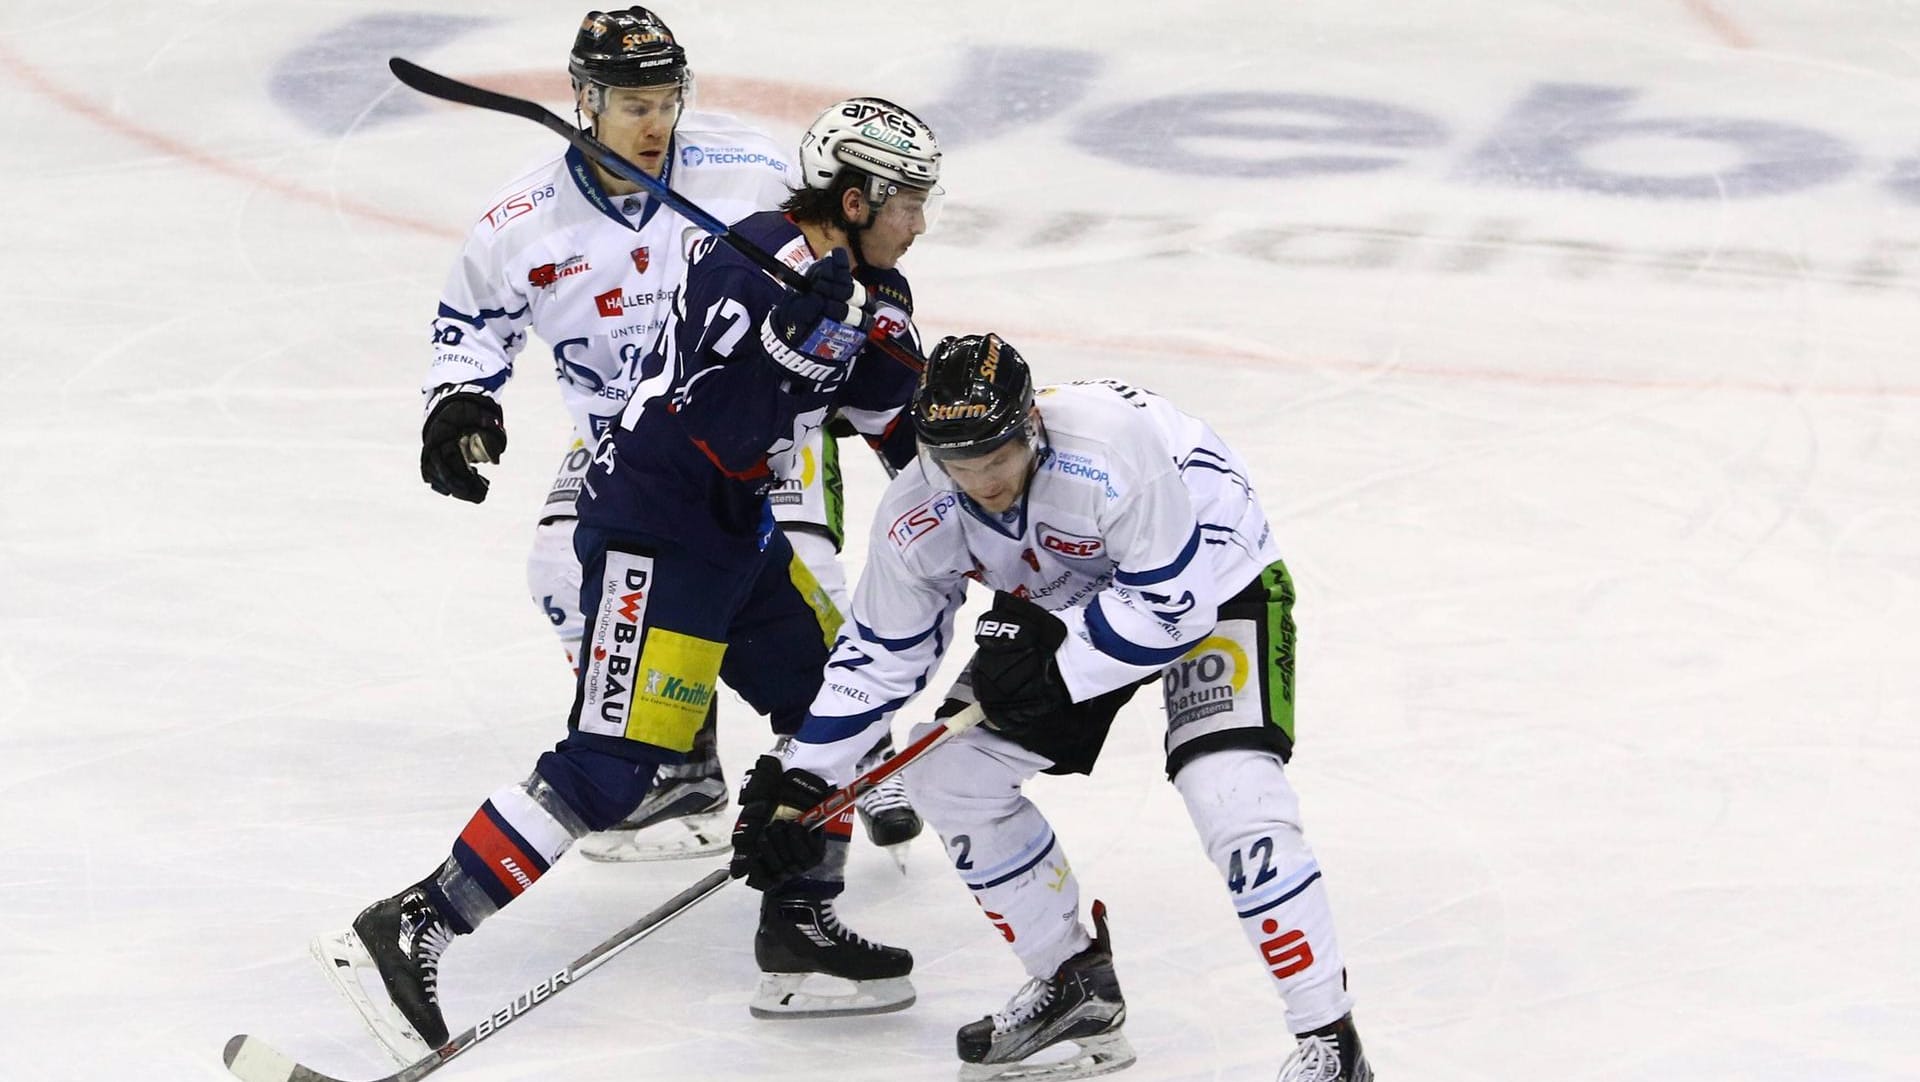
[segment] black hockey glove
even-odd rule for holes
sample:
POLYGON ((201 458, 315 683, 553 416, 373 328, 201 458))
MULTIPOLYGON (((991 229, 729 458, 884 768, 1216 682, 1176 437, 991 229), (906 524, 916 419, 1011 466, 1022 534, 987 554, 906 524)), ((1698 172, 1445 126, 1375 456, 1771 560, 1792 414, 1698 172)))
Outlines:
POLYGON ((970 669, 972 689, 990 727, 1014 737, 1065 714, 1073 703, 1053 656, 1068 636, 1066 626, 1060 619, 1028 599, 999 590, 990 609, 977 621, 975 634, 976 650, 970 669))
POLYGON ((834 790, 817 776, 805 770, 783 770, 778 758, 765 754, 757 760, 750 778, 740 791, 741 811, 733 830, 730 874, 735 878, 745 878, 748 886, 763 891, 818 864, 825 857, 827 842, 822 830, 801 827, 798 818, 834 790))
POLYGON ((469 502, 483 502, 490 482, 469 464, 479 462, 498 463, 508 443, 500 404, 476 386, 465 383, 439 386, 430 404, 422 432, 421 476, 436 492, 469 502))
POLYGON ((830 390, 844 380, 852 358, 865 340, 864 313, 852 303, 857 290, 846 250, 838 249, 816 262, 807 269, 808 291, 790 293, 766 314, 760 325, 760 345, 772 362, 816 391, 830 390))

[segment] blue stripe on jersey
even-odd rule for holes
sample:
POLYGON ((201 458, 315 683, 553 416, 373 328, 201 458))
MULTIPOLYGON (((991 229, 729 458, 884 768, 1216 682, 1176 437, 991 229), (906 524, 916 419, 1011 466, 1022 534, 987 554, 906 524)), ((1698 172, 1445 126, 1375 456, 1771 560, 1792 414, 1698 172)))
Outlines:
POLYGON ((1050 828, 1042 837, 1038 838, 1025 849, 1010 860, 988 869, 977 872, 978 879, 968 878, 965 885, 975 892, 999 885, 1028 872, 1040 863, 1055 848, 1056 840, 1050 828))
POLYGON ((1159 667, 1175 661, 1190 649, 1190 645, 1180 644, 1169 647, 1149 647, 1134 643, 1120 635, 1111 625, 1101 608, 1101 598, 1097 597, 1087 606, 1085 620, 1091 643, 1098 651, 1130 665, 1159 667))
POLYGON ((1189 468, 1205 469, 1220 473, 1232 479, 1244 491, 1251 495, 1251 488, 1245 477, 1235 470, 1227 466, 1204 461, 1190 460, 1177 465, 1182 472, 1189 468))
POLYGON ((1160 568, 1136 572, 1116 569, 1113 580, 1121 585, 1132 586, 1149 585, 1172 579, 1184 571, 1198 549, 1200 538, 1196 528, 1177 557, 1170 563, 1160 568))
MULTIPOLYGON (((910 699, 910 695, 886 703, 869 711, 842 717, 830 717, 809 713, 794 740, 808 744, 827 744, 852 737, 880 718, 900 708, 910 699)), ((923 677, 918 683, 913 694, 917 694, 926 681, 923 677)))
POLYGON ((498 372, 484 378, 467 382, 489 392, 496 392, 503 388, 512 374, 512 366, 510 362, 505 368, 498 372))
POLYGON ((939 631, 940 623, 937 619, 934 624, 924 631, 906 638, 891 639, 879 635, 869 627, 856 621, 854 623, 861 639, 877 644, 891 651, 899 651, 908 649, 922 642, 939 631))
POLYGON ((470 315, 459 311, 442 302, 438 306, 438 317, 458 320, 480 330, 487 321, 500 318, 515 319, 521 318, 527 311, 527 305, 523 305, 520 309, 512 311, 505 309, 483 309, 476 315, 470 315))
POLYGON ((1252 555, 1257 555, 1241 537, 1237 528, 1218 524, 1202 523, 1199 528, 1210 533, 1224 535, 1223 537, 1208 536, 1204 540, 1207 545, 1219 545, 1234 544, 1252 555))
POLYGON ((1288 880, 1259 893, 1263 895, 1277 895, 1266 900, 1256 902, 1249 908, 1237 911, 1242 919, 1254 916, 1277 907, 1294 898, 1322 876, 1317 864, 1310 864, 1288 880))

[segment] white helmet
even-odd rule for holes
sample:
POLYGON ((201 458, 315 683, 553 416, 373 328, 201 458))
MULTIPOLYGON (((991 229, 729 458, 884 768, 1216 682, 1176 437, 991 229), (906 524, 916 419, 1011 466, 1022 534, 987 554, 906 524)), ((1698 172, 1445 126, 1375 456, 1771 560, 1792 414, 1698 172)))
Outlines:
POLYGON ((823 112, 804 134, 799 149, 800 167, 807 188, 828 190, 842 168, 851 168, 869 176, 865 194, 877 208, 901 186, 923 191, 933 191, 939 179, 941 153, 931 128, 911 112, 891 102, 875 97, 858 97, 839 102, 823 112))

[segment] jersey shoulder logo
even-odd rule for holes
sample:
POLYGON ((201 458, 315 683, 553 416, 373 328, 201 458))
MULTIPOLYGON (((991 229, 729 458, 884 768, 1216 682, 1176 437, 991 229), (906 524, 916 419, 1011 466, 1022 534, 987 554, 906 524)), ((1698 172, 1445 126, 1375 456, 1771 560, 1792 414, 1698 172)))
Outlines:
POLYGON ((486 212, 485 219, 496 232, 512 221, 533 212, 537 207, 556 198, 557 194, 556 186, 549 182, 543 182, 509 195, 486 212))
POLYGON ((957 497, 951 493, 941 493, 920 504, 897 518, 889 528, 888 535, 897 548, 904 551, 915 542, 935 530, 944 523, 957 504, 957 497))

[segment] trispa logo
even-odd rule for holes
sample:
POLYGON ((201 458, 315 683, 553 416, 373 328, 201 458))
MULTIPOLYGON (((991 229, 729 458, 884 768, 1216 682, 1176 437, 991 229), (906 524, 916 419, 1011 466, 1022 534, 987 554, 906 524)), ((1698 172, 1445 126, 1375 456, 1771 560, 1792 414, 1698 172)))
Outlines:
POLYGON ((943 493, 915 507, 895 520, 889 529, 888 535, 898 549, 905 550, 920 538, 937 528, 944 522, 948 514, 957 504, 957 497, 951 493, 943 493))
POLYGON ((555 197, 557 191, 553 185, 547 184, 522 190, 507 197, 486 212, 485 220, 497 231, 510 221, 534 211, 539 204, 555 197))

